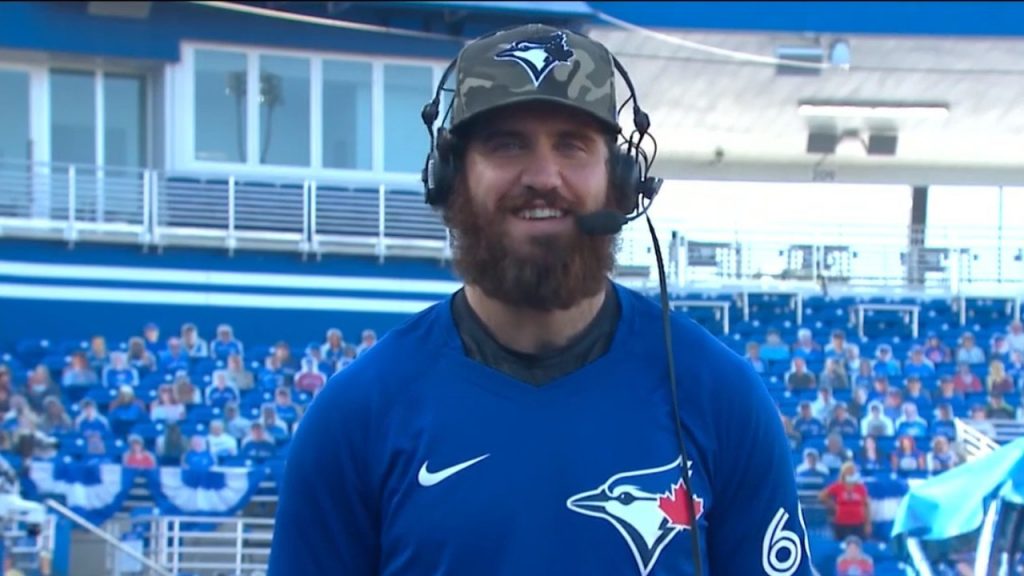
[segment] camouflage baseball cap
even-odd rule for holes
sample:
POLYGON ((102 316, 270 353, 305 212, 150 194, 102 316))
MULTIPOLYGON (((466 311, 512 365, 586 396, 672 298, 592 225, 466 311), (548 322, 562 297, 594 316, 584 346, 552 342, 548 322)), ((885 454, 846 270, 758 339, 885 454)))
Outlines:
POLYGON ((459 55, 455 67, 455 83, 450 130, 455 133, 469 121, 484 112, 511 104, 532 101, 549 101, 563 104, 589 113, 611 132, 618 132, 614 69, 611 53, 603 45, 578 33, 538 24, 531 24, 502 31, 477 39, 466 46, 459 55))

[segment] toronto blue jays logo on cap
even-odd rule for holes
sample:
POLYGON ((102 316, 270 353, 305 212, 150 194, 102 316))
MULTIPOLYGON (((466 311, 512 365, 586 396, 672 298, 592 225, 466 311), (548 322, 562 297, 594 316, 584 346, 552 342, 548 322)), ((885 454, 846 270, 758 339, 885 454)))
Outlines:
POLYGON ((545 77, 556 65, 571 62, 575 55, 574 51, 568 47, 566 35, 560 31, 548 35, 516 41, 497 53, 494 58, 498 60, 509 60, 516 61, 524 67, 532 79, 535 86, 539 86, 545 77))
MULTIPOLYGON (((598 488, 575 495, 568 499, 567 505, 570 510, 609 521, 626 540, 635 558, 641 575, 647 576, 653 568, 660 554, 677 533, 691 528, 695 520, 691 519, 687 501, 690 497, 681 476, 681 457, 670 464, 657 468, 625 472, 614 475, 598 488)), ((697 519, 703 514, 704 499, 694 498, 694 512, 697 519)))

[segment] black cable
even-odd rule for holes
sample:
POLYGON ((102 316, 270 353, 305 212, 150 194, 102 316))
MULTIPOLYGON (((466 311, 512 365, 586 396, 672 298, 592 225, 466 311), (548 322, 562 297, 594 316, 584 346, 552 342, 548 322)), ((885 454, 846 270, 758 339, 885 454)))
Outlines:
POLYGON ((691 487, 689 469, 689 458, 686 449, 679 410, 678 391, 675 367, 675 358, 671 334, 670 306, 668 297, 666 276, 661 249, 654 226, 649 216, 646 217, 653 244, 658 268, 664 337, 666 347, 674 421, 679 449, 682 459, 681 474, 687 494, 687 505, 691 524, 690 529, 693 560, 695 568, 695 574, 699 576, 703 575, 698 524, 694 503, 694 494, 691 487))
POLYGON ((1024 510, 1017 506, 1013 514, 1013 519, 1009 533, 1007 552, 1007 556, 1011 574, 1016 573, 1016 568, 1018 564, 1017 555, 1019 551, 1019 547, 1021 535, 1024 530, 1024 510))

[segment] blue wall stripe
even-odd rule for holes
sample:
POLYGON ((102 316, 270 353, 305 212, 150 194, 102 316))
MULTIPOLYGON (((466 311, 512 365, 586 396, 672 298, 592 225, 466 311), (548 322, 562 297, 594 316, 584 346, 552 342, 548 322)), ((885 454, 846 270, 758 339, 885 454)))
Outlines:
POLYGON ((71 302, 97 302, 143 304, 166 306, 188 305, 227 308, 243 308, 371 312, 409 314, 418 312, 444 298, 421 300, 374 298, 361 298, 338 296, 288 295, 232 292, 136 289, 128 288, 75 286, 57 286, 41 284, 0 283, 0 296, 13 299, 48 300, 71 302))
POLYGON ((430 292, 418 293, 384 292, 373 290, 346 290, 328 291, 312 289, 267 288, 247 286, 223 286, 192 284, 172 284, 142 281, 129 283, 114 281, 84 281, 71 278, 57 279, 29 279, 0 274, 0 283, 16 285, 32 284, 56 287, 108 289, 114 288, 142 290, 185 291, 217 293, 235 293, 272 296, 276 295, 291 296, 367 298, 394 300, 433 300, 444 296, 449 293, 430 292))
POLYGON ((1024 2, 950 1, 926 2, 890 1, 851 2, 847 1, 807 2, 798 1, 694 2, 680 2, 669 4, 663 2, 603 1, 589 3, 594 8, 615 17, 637 25, 662 29, 699 30, 762 31, 801 33, 830 33, 886 35, 991 36, 1024 36, 1024 2))
POLYGON ((239 251, 232 255, 223 250, 187 248, 167 248, 160 252, 143 252, 139 246, 127 246, 107 244, 77 244, 72 250, 63 242, 0 239, 0 260, 18 262, 83 265, 88 264, 136 268, 144 270, 170 268, 219 272, 268 272, 278 274, 300 274, 312 279, 345 276, 354 277, 456 281, 458 277, 448 264, 436 259, 390 259, 381 264, 376 258, 332 255, 324 256, 321 261, 314 258, 304 261, 298 253, 239 251))
MULTIPOLYGON (((111 347, 133 336, 141 336, 143 327, 148 321, 160 325, 162 340, 178 334, 183 323, 192 322, 197 325, 200 335, 207 339, 214 338, 217 324, 224 322, 233 325, 236 334, 251 351, 257 344, 271 344, 282 339, 292 344, 294 354, 301 355, 301 348, 310 342, 323 342, 327 328, 340 328, 349 342, 357 341, 361 330, 372 327, 381 334, 407 321, 411 313, 385 313, 362 310, 347 311, 250 308, 195 305, 138 304, 129 302, 74 302, 53 300, 5 299, 0 292, 0 350, 13 351, 15 343, 24 339, 47 339, 53 342, 87 340, 97 333, 106 336, 111 347)), ((261 360, 253 353, 247 353, 247 358, 261 360)))
POLYGON ((155 287, 167 285, 220 289, 225 288, 258 289, 288 292, 345 293, 385 293, 391 296, 414 297, 420 295, 444 296, 457 290, 462 284, 452 281, 406 279, 402 278, 331 277, 289 274, 252 273, 162 268, 141 269, 128 266, 103 266, 22 262, 0 260, 0 277, 62 282, 127 284, 142 287, 155 287))

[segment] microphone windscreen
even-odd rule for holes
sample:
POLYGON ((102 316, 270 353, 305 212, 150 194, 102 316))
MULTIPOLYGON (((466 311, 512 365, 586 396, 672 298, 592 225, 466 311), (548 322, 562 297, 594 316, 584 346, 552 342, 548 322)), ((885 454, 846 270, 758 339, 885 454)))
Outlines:
POLYGON ((576 223, 579 230, 585 234, 593 236, 604 236, 617 234, 627 222, 626 217, 621 213, 610 210, 604 210, 576 216, 576 223))

